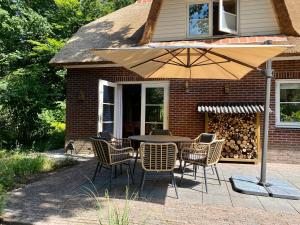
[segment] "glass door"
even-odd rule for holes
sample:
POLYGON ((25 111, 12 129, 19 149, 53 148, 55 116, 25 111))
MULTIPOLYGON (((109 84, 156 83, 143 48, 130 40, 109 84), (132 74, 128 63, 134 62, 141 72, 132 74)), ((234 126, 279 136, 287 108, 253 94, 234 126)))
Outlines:
POLYGON ((141 134, 149 134, 152 129, 168 129, 168 105, 169 87, 169 83, 146 83, 142 85, 142 93, 141 126, 141 134))
POLYGON ((115 137, 116 131, 116 125, 115 121, 116 115, 116 94, 117 84, 102 80, 100 80, 99 85, 99 111, 98 128, 98 132, 109 132, 113 134, 115 137))

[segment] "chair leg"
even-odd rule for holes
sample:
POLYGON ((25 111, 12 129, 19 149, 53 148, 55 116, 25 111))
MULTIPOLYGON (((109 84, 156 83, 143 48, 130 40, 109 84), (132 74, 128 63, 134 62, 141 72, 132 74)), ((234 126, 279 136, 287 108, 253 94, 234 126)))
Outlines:
POLYGON ((186 166, 186 160, 184 163, 184 167, 183 168, 181 177, 180 182, 181 185, 183 178, 185 172, 186 166))
POLYGON ((216 165, 214 165, 216 173, 219 183, 220 186, 221 184, 221 183, 219 175, 218 170, 216 165))
POLYGON ((194 179, 196 180, 197 173, 197 169, 198 165, 195 165, 194 168, 195 172, 194 170, 194 179))
POLYGON ((138 158, 138 149, 136 153, 135 160, 133 170, 133 174, 135 174, 135 171, 138 158))
POLYGON ((211 168, 213 175, 215 174, 214 171, 214 169, 212 165, 211 168))
POLYGON ((208 193, 207 183, 207 179, 206 170, 205 166, 203 166, 204 175, 205 185, 206 193, 208 193))
POLYGON ((109 190, 111 190, 112 185, 113 171, 114 166, 110 166, 110 171, 111 169, 110 173, 110 177, 109 190))
POLYGON ((129 175, 130 175, 132 182, 132 184, 134 184, 134 180, 133 175, 131 168, 130 162, 128 162, 129 175))
POLYGON ((117 178, 117 165, 115 165, 114 168, 114 177, 117 178))
POLYGON ((172 177, 172 183, 175 189, 177 200, 178 198, 178 194, 176 182, 173 170, 171 173, 172 177))
POLYGON ((140 187, 139 196, 141 196, 143 190, 145 179, 145 172, 143 169, 141 183, 140 182, 140 187))
POLYGON ((92 182, 94 182, 97 174, 100 163, 98 162, 93 176, 92 178, 92 182))

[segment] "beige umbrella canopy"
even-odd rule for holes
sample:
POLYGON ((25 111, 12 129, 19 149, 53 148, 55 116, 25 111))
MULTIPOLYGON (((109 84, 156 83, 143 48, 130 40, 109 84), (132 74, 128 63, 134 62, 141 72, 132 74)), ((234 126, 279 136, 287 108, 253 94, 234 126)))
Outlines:
POLYGON ((140 75, 145 78, 180 78, 223 79, 240 79, 252 70, 257 69, 261 64, 285 51, 288 46, 280 45, 230 45, 196 44, 169 44, 171 45, 155 43, 140 47, 122 48, 94 49, 91 51, 95 54, 105 59, 116 63, 140 75))

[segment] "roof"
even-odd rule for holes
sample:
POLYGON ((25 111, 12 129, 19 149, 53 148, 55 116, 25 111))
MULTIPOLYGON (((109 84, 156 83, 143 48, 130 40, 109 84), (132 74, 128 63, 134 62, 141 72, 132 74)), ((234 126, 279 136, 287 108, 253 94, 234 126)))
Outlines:
POLYGON ((144 3, 135 3, 114 12, 98 19, 80 28, 68 42, 64 47, 50 62, 52 64, 72 64, 85 63, 102 62, 104 60, 92 54, 90 50, 94 48, 124 47, 135 46, 140 40, 143 34, 144 26, 145 22, 147 19, 151 5, 151 3, 144 3))
POLYGON ((277 14, 279 25, 282 33, 288 35, 295 36, 299 36, 300 34, 300 7, 299 0, 272 0, 275 10, 277 14))
POLYGON ((218 114, 222 113, 237 114, 248 114, 259 113, 264 112, 264 105, 259 103, 201 103, 199 104, 198 105, 198 112, 203 113, 213 113, 218 114))
MULTIPOLYGON (((58 65, 105 63, 112 63, 94 55, 90 49, 118 47, 131 47, 150 42, 153 31, 160 7, 163 0, 155 0, 152 4, 152 0, 140 0, 135 3, 98 19, 80 28, 68 42, 65 46, 50 62, 51 64, 58 65)), ((295 37, 300 35, 300 4, 296 4, 300 0, 272 0, 279 16, 279 23, 281 27, 282 33, 292 35, 286 40, 279 43, 282 44, 291 44, 296 46, 287 50, 285 54, 296 54, 300 53, 300 37, 295 37)), ((250 37, 249 40, 256 39, 255 43, 259 42, 257 37, 250 37)), ((223 42, 221 38, 220 43, 223 42)))

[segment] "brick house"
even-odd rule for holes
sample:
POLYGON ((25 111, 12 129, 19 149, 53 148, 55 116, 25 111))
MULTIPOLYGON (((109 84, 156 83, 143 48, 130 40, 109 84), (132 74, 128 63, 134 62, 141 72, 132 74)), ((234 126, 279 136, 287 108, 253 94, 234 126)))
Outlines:
MULTIPOLYGON (((140 0, 135 3, 101 18, 84 26, 71 38, 63 49, 51 60, 50 64, 67 68, 67 89, 66 144, 71 140, 76 140, 77 151, 91 150, 87 138, 105 130, 113 132, 115 136, 124 137, 135 134, 147 134, 154 127, 169 129, 174 134, 193 138, 205 131, 211 131, 209 120, 214 115, 209 111, 201 111, 198 106, 207 106, 222 107, 226 105, 241 107, 248 104, 257 106, 264 102, 265 80, 260 73, 253 71, 240 80, 182 79, 144 79, 138 75, 114 63, 92 54, 91 49, 99 48, 136 46, 151 42, 192 41, 227 44, 238 43, 248 44, 261 43, 270 40, 274 42, 295 45, 280 56, 273 58, 274 77, 272 84, 269 151, 268 160, 274 162, 300 163, 300 6, 296 0, 155 0, 140 0)), ((256 154, 249 156, 235 145, 229 154, 225 158, 257 159, 259 152, 263 118, 258 111, 253 112, 256 119, 256 154)), ((230 116, 243 116, 247 112, 237 112, 230 116)))

